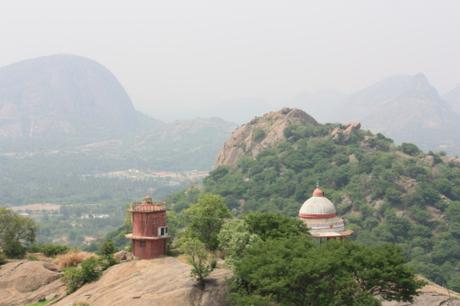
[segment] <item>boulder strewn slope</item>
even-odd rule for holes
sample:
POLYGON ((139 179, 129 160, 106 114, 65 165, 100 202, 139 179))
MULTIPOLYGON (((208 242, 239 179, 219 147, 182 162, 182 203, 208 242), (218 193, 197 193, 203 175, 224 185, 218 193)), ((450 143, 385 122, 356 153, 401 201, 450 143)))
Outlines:
POLYGON ((244 124, 235 130, 220 152, 217 159, 215 166, 232 165, 242 157, 248 155, 254 157, 263 150, 285 139, 284 130, 289 126, 297 124, 303 124, 318 125, 315 119, 301 110, 297 109, 284 108, 283 110, 267 113, 261 117, 257 117, 248 123, 244 124))
POLYGON ((173 257, 165 257, 160 259, 132 261, 116 265, 107 270, 98 281, 87 284, 72 294, 58 302, 56 306, 70 306, 77 302, 85 302, 92 306, 104 306, 108 305, 115 306, 139 306, 143 305, 147 306, 193 306, 223 306, 228 305, 225 300, 227 289, 225 285, 225 278, 230 276, 230 271, 223 269, 216 269, 210 276, 203 291, 195 286, 195 282, 190 277, 190 266, 173 257))

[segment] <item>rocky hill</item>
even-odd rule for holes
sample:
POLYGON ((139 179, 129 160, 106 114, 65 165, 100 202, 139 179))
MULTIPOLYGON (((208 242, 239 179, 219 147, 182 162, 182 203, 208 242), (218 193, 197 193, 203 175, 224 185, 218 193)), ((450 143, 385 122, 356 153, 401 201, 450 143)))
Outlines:
POLYGON ((322 93, 298 96, 289 103, 305 110, 322 122, 345 122, 356 121, 361 122, 364 128, 369 129, 375 133, 379 132, 394 139, 397 143, 408 142, 414 143, 426 150, 445 151, 454 154, 460 154, 460 137, 458 131, 460 131, 459 90, 458 88, 441 97, 436 89, 428 80, 426 76, 420 73, 415 75, 400 75, 387 78, 349 95, 343 95, 335 93, 322 93))
POLYGON ((91 137, 110 134, 133 128, 137 125, 138 116, 127 93, 113 74, 103 66, 89 59, 72 55, 53 55, 23 61, 0 68, 0 137, 10 139, 24 138, 33 139, 52 139, 65 136, 91 137))
POLYGON ((60 278, 61 274, 57 266, 47 261, 32 261, 22 260, 8 263, 0 267, 0 306, 17 306, 31 303, 35 303, 44 298, 51 300, 57 297, 62 297, 65 293, 65 287, 60 278))
POLYGON ((441 98, 436 89, 431 85, 423 74, 418 74, 414 76, 404 76, 389 78, 378 83, 351 96, 346 103, 338 112, 341 122, 353 120, 360 121, 364 127, 375 132, 380 132, 392 138, 399 143, 404 142, 414 143, 426 150, 432 149, 454 152, 460 152, 460 116, 454 113, 449 104, 441 98))
POLYGON ((270 147, 279 142, 285 139, 284 130, 289 126, 297 124, 304 124, 318 125, 317 121, 301 110, 285 108, 280 111, 267 113, 261 117, 257 117, 248 123, 244 124, 235 130, 224 145, 217 158, 216 166, 229 165, 234 165, 237 160, 244 156, 248 155, 254 157, 263 150, 270 147))
POLYGON ((147 260, 131 261, 118 264, 108 269, 98 281, 87 284, 72 294, 65 296, 65 287, 60 279, 61 274, 53 264, 47 261, 20 261, 0 266, 0 306, 17 306, 37 302, 43 299, 57 302, 52 305, 71 306, 78 302, 85 302, 92 306, 120 305, 179 306, 227 306, 226 297, 227 288, 225 282, 226 278, 231 277, 231 271, 224 269, 217 269, 210 274, 204 290, 199 289, 190 277, 190 266, 177 258, 171 257, 165 257, 153 260, 147 260))
MULTIPOLYGON (((190 267, 177 258, 167 257, 157 259, 124 262, 109 268, 98 281, 87 284, 75 292, 66 296, 65 287, 60 278, 61 274, 56 266, 48 261, 28 261, 24 260, 9 263, 0 267, 0 306, 16 306, 36 303, 41 300, 54 301, 51 305, 73 306, 76 302, 87 303, 92 306, 120 305, 179 306, 222 306, 229 305, 226 298, 226 294, 228 289, 225 282, 232 274, 229 270, 220 268, 212 272, 203 291, 195 286, 194 282, 189 277, 190 267)), ((405 306, 460 305, 460 295, 437 285, 430 283, 420 290, 420 294, 415 298, 414 303, 383 302, 383 306, 405 306)))
POLYGON ((219 269, 213 271, 207 283, 204 291, 200 290, 190 278, 190 266, 173 257, 165 257, 158 259, 126 262, 115 266, 106 271, 99 281, 85 285, 77 291, 58 302, 56 306, 70 306, 77 302, 85 302, 92 306, 118 305, 122 306, 129 305, 161 306, 165 305, 176 306, 196 305, 209 306, 223 306, 227 305, 225 301, 226 288, 225 283, 225 278, 230 276, 229 270, 219 269))
MULTIPOLYGON (((84 201, 99 201, 117 190, 124 194, 138 194, 131 184, 122 184, 126 191, 112 185, 117 179, 109 179, 99 176, 114 171, 206 171, 212 168, 216 154, 236 125, 217 118, 201 118, 164 123, 136 111, 124 88, 107 68, 90 59, 72 55, 53 55, 27 60, 0 68, 0 174, 0 206, 50 201, 57 202, 80 202, 75 195, 84 201), (94 179, 99 183, 90 183, 91 187, 76 187, 86 183, 94 179), (104 189, 94 197, 89 194, 100 187, 104 189)), ((163 197, 165 188, 158 188, 155 182, 150 182, 150 191, 144 189, 140 194, 161 190, 156 196, 163 197)), ((168 188, 176 186, 172 181, 168 188)), ((118 201, 112 197, 111 202, 118 201)))
MULTIPOLYGON (((397 145, 390 139, 381 134, 374 134, 361 128, 359 124, 342 125, 338 124, 320 125, 309 122, 305 124, 294 124, 285 128, 279 142, 273 143, 257 152, 239 150, 240 154, 217 167, 204 181, 204 191, 219 194, 225 197, 228 205, 236 213, 258 210, 278 212, 295 217, 302 203, 309 198, 315 185, 319 183, 355 232, 354 239, 366 243, 394 243, 402 247, 411 261, 411 265, 420 273, 440 284, 446 284, 456 290, 460 290, 460 284, 456 270, 460 268, 460 167, 459 160, 442 154, 424 153, 413 144, 397 145)), ((220 156, 229 156, 240 145, 246 146, 248 136, 240 138, 242 144, 231 137, 220 156)), ((270 131, 272 114, 258 119, 257 124, 265 127, 265 131, 270 131)), ((283 116, 283 110, 276 115, 283 116)))

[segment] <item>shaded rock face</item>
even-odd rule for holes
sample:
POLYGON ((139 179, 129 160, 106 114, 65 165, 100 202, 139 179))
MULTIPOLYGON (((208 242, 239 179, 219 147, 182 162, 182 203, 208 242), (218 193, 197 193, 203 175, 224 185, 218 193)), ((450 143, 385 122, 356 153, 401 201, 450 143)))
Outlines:
POLYGON ((22 305, 30 303, 34 303, 41 299, 51 295, 56 296, 62 296, 65 292, 65 287, 60 279, 61 274, 56 266, 50 263, 41 261, 19 261, 6 264, 0 267, 0 306, 7 306, 22 305))
POLYGON ((31 139, 47 138, 66 135, 104 133, 131 127, 138 119, 130 99, 125 91, 113 74, 100 64, 86 58, 70 55, 54 55, 27 60, 0 68, 0 139, 33 138, 31 139))
POLYGON ((190 277, 190 266, 175 258, 169 257, 165 257, 152 260, 131 261, 116 265, 107 270, 98 281, 85 285, 77 291, 61 300, 56 305, 62 306, 66 305, 70 306, 77 302, 85 302, 92 306, 104 306, 108 305, 115 306, 137 306, 141 305, 150 306, 199 306, 223 306, 228 305, 225 299, 227 288, 225 284, 225 278, 231 275, 230 271, 222 269, 215 270, 209 277, 204 290, 197 288, 194 281, 190 277))
POLYGON ((219 153, 215 166, 233 166, 242 156, 250 156, 254 157, 264 149, 270 147, 279 142, 285 139, 284 130, 291 125, 300 124, 304 124, 318 125, 317 121, 312 117, 301 110, 297 109, 284 108, 282 110, 265 114, 261 117, 257 117, 248 123, 242 125, 233 132, 230 138, 219 153))

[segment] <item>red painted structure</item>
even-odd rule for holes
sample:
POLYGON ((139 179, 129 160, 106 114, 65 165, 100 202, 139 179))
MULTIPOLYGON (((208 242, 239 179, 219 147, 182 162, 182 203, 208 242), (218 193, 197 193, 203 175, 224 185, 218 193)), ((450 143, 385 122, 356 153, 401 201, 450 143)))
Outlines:
POLYGON ((132 252, 135 257, 142 259, 149 259, 159 257, 166 254, 168 234, 167 224, 166 209, 164 203, 154 203, 151 198, 147 197, 140 203, 133 203, 130 209, 133 232, 125 237, 132 240, 132 252))

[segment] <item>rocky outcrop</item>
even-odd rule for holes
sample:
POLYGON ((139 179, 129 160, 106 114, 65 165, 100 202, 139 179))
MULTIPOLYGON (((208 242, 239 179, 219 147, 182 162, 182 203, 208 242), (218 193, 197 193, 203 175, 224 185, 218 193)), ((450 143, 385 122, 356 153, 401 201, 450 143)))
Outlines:
POLYGON ((227 306, 226 298, 227 288, 225 284, 226 277, 230 277, 231 271, 224 269, 217 269, 213 271, 208 279, 204 290, 199 289, 190 277, 191 267, 179 259, 171 257, 165 257, 152 260, 138 260, 121 263, 108 269, 98 281, 85 285, 77 291, 61 300, 55 305, 64 306, 71 306, 78 302, 87 303, 92 306, 104 306, 108 305, 115 306, 139 306, 143 305, 156 306, 199 306, 227 306))
MULTIPOLYGON (((61 274, 55 265, 45 261, 19 261, 8 263, 0 267, 0 306, 13 306, 34 303, 44 299, 58 301, 52 305, 66 306, 72 306, 82 302, 92 306, 123 306, 127 305, 134 306, 230 306, 227 296, 228 290, 225 280, 233 275, 230 270, 219 268, 213 271, 207 280, 204 290, 199 289, 190 277, 191 267, 180 258, 170 257, 164 257, 152 260, 141 260, 127 261, 116 265, 106 270, 98 281, 87 284, 72 294, 65 296, 65 287, 60 279, 61 274)), ((422 306, 441 305, 460 306, 460 294, 446 289, 433 283, 429 282, 426 286, 422 288, 413 303, 383 301, 382 306, 422 306)), ((128 254, 118 253, 122 257, 128 254)))
POLYGON ((436 305, 443 306, 460 306, 460 294, 452 291, 449 291, 445 288, 430 282, 419 291, 419 296, 415 297, 413 303, 401 302, 395 302, 383 301, 381 306, 432 306, 436 305))
POLYGON ((344 143, 347 143, 353 133, 361 128, 361 124, 357 122, 358 123, 352 123, 348 124, 345 128, 336 127, 331 133, 331 136, 333 140, 338 141, 340 141, 344 143))
POLYGON ((48 262, 42 261, 16 261, 4 265, 0 267, 0 306, 7 306, 24 305, 30 303, 34 303, 45 298, 52 299, 64 295, 65 291, 65 287, 60 279, 61 274, 58 270, 58 267, 48 262))
POLYGON ((279 142, 285 139, 284 130, 289 126, 297 124, 305 124, 318 125, 317 121, 312 117, 301 110, 297 109, 285 108, 279 111, 267 113, 261 117, 257 117, 248 123, 242 125, 233 132, 230 138, 224 145, 218 156, 215 167, 224 165, 229 166, 234 165, 242 156, 250 156, 254 157, 264 149, 270 147, 279 142))

